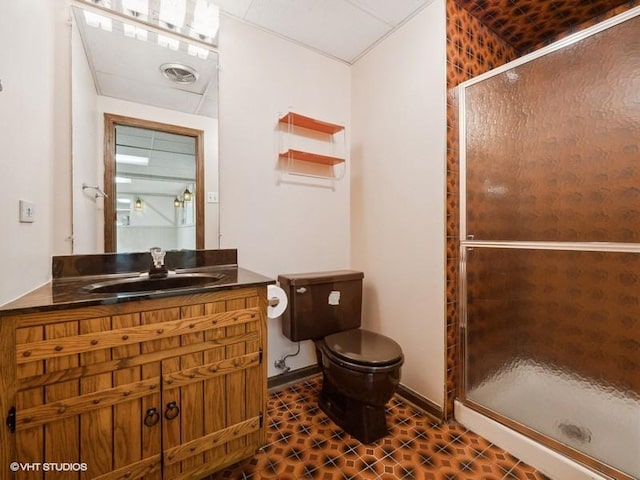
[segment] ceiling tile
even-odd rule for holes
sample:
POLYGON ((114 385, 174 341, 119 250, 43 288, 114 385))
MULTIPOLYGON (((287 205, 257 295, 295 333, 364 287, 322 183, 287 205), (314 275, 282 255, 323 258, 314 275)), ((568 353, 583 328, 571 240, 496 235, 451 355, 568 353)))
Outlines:
POLYGON ((311 47, 350 63, 375 42, 389 32, 390 26, 345 0, 325 0, 320 2, 316 0, 254 0, 245 18, 249 22, 278 33, 290 39, 311 47))
MULTIPOLYGON (((122 22, 113 20, 111 32, 88 26, 83 22, 84 17, 81 11, 76 10, 79 30, 81 34, 88 59, 96 80, 98 93, 102 95, 189 113, 195 113, 206 92, 217 92, 217 53, 210 51, 206 60, 188 54, 188 48, 184 42, 180 42, 180 48, 175 51, 158 45, 158 35, 153 32, 147 32, 147 41, 125 36, 122 22), (176 63, 185 65, 198 71, 198 80, 192 84, 181 84, 170 81, 162 75, 159 67, 165 63, 176 63)), ((209 106, 206 111, 217 116, 216 108, 209 106)))
POLYGON ((163 77, 160 71, 160 66, 165 63, 180 63, 195 69, 199 76, 197 81, 191 85, 181 85, 180 88, 194 92, 203 93, 210 78, 216 74, 216 64, 215 55, 211 55, 213 59, 204 60, 181 51, 172 51, 158 45, 155 41, 155 34, 150 34, 149 41, 141 41, 134 38, 128 38, 118 32, 106 32, 100 29, 90 27, 85 29, 85 39, 95 71, 121 76, 157 85, 176 86, 171 82, 163 77))
MULTIPOLYGON (((139 96, 144 103, 193 113, 197 105, 198 94, 217 91, 217 58, 206 61, 188 55, 182 41, 178 52, 158 46, 156 33, 148 32, 148 41, 141 41, 124 36, 122 22, 114 21, 112 33, 86 26, 79 9, 73 8, 79 14, 78 23, 101 94, 135 101, 139 96), (192 85, 176 85, 160 75, 159 66, 163 63, 182 63, 197 70, 201 77, 192 85)), ((219 6, 222 11, 296 42, 351 64, 395 26, 433 0, 208 0, 219 6)), ((213 116, 217 115, 217 102, 215 98, 203 98, 200 114, 213 116)))
POLYGON ((161 87, 123 77, 97 72, 96 77, 101 89, 102 95, 173 110, 189 113, 194 113, 201 99, 201 95, 175 89, 168 89, 161 87))
POLYGON ((431 2, 433 0, 396 0, 392 1, 386 0, 346 0, 393 26, 397 25, 431 2))
POLYGON ((212 3, 216 5, 222 10, 230 14, 243 19, 253 0, 211 0, 211 4, 212 3))
POLYGON ((217 96, 212 96, 206 95, 202 101, 200 107, 196 113, 203 116, 214 118, 218 118, 218 105, 217 96))

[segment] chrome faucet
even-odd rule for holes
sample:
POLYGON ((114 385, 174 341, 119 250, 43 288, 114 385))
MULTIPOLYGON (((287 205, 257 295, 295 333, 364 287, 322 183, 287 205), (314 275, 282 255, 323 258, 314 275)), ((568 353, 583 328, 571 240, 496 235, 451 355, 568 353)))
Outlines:
POLYGON ((159 247, 152 247, 150 251, 152 258, 153 263, 149 271, 149 278, 165 278, 168 274, 168 270, 164 264, 164 260, 166 253, 159 247))

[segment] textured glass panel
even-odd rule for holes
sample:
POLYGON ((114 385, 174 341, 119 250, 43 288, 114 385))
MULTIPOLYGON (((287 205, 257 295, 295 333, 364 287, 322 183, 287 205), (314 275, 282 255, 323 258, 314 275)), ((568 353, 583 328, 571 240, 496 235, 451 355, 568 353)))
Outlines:
POLYGON ((635 477, 640 478, 640 343, 640 254, 620 253, 486 248, 475 248, 467 250, 467 310, 465 390, 467 398, 494 411, 635 477))
POLYGON ((477 240, 585 241, 640 242, 640 17, 636 17, 589 38, 466 88, 466 149, 467 233, 477 240))

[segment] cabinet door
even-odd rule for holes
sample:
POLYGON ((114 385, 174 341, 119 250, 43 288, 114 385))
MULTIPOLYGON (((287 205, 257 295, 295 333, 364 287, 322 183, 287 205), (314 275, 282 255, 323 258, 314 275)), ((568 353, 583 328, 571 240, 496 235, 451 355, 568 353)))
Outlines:
POLYGON ((97 479, 104 480, 150 478, 160 470, 160 387, 159 366, 155 374, 144 375, 143 367, 137 360, 141 353, 141 342, 124 341, 132 327, 140 326, 140 313, 49 323, 42 326, 18 328, 16 332, 17 343, 16 462, 35 464, 17 473, 18 479, 97 479), (156 447, 143 449, 145 439, 156 437, 156 442, 145 442, 156 447))
POLYGON ((255 295, 181 308, 182 318, 191 321, 195 328, 203 322, 211 327, 202 331, 180 336, 179 341, 183 349, 189 349, 192 353, 162 361, 163 438, 164 479, 197 479, 254 454, 264 443, 264 429, 262 425, 266 387, 266 377, 262 360, 264 321, 259 295, 255 295))

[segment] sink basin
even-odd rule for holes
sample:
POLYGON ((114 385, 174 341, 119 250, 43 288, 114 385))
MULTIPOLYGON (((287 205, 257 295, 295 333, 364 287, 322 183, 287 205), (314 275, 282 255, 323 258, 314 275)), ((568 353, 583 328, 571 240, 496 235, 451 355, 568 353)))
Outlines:
POLYGON ((224 278, 224 274, 206 273, 181 273, 173 274, 163 278, 158 278, 140 277, 119 279, 95 283, 83 287, 84 290, 90 293, 126 293, 154 291, 185 288, 200 286, 205 286, 213 284, 224 278))

